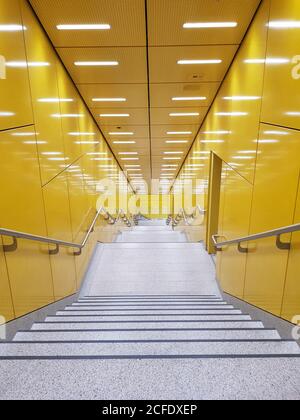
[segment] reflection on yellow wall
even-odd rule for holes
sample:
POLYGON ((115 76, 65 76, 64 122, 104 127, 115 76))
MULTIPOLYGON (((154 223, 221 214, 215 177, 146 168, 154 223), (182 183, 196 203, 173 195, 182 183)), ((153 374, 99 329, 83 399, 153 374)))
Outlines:
MULTIPOLYGON (((300 54, 298 50, 300 29, 300 4, 298 0, 263 0, 261 5, 234 61, 206 118, 180 175, 181 180, 188 176, 192 163, 205 163, 194 175, 205 182, 210 163, 201 158, 212 151, 223 160, 223 167, 227 169, 227 176, 223 175, 219 213, 219 233, 228 239, 232 239, 252 233, 257 233, 299 222, 299 197, 297 210, 295 209, 300 167, 300 111, 299 106, 300 70, 300 54)), ((224 290, 267 310, 290 320, 299 312, 299 288, 297 283, 299 267, 299 235, 294 233, 291 253, 276 248, 276 238, 267 239, 249 243, 249 255, 239 253, 236 246, 227 248, 219 254, 217 261, 218 277, 224 290)), ((289 235, 284 239, 289 241, 289 235)))
POLYGON ((269 27, 265 80, 264 99, 261 121, 288 127, 300 129, 300 116, 299 101, 300 79, 300 60, 299 39, 300 5, 299 0, 272 0, 269 27))
MULTIPOLYGON (((300 315, 300 284, 299 280, 300 264, 300 233, 298 232, 292 235, 292 248, 290 253, 285 289, 282 310, 282 317, 288 320, 288 321, 292 321, 295 316, 300 315)), ((300 223, 300 190, 298 190, 298 195, 296 211, 295 216, 294 223, 300 223)))
MULTIPOLYGON (((96 185, 103 176, 111 177, 118 175, 119 169, 98 128, 26 0, 0 0, 0 158, 1 176, 0 227, 77 243, 81 243, 96 213, 97 192, 96 185), (104 172, 100 165, 109 164, 113 165, 104 172)), ((80 286, 96 242, 104 230, 104 223, 100 221, 81 256, 75 257, 72 250, 61 247, 58 255, 49 255, 50 246, 36 242, 18 240, 18 249, 14 252, 0 252, 0 312, 9 320, 27 313, 76 292, 80 286)), ((112 230, 105 233, 106 240, 111 240, 116 232, 112 230)), ((4 244, 11 244, 11 238, 3 237, 4 244)))
POLYGON ((8 321, 14 318, 14 312, 11 294, 6 264, 4 256, 2 249, 2 239, 0 242, 0 300, 0 316, 2 316, 8 321))
MULTIPOLYGON (((229 165, 224 165, 224 170, 227 174, 223 193, 224 195, 222 206, 220 209, 220 220, 222 228, 221 234, 225 236, 221 240, 229 240, 234 238, 247 236, 249 232, 249 223, 252 195, 252 185, 237 173, 229 165)), ((217 255, 221 258, 219 270, 219 278, 224 291, 241 298, 244 296, 244 283, 246 260, 246 255, 241 253, 237 252, 237 246, 232 246, 225 248, 217 255)))
MULTIPOLYGON (((0 27, 3 26, 0 35, 0 97, 0 130, 28 125, 33 123, 32 108, 30 97, 26 56, 24 48, 24 26, 21 17, 19 0, 0 0, 0 27)), ((34 63, 27 63, 33 67, 34 63)))
MULTIPOLYGON (((299 168, 300 132, 296 131, 273 127, 271 128, 278 133, 273 133, 271 142, 269 133, 270 125, 262 125, 258 146, 258 154, 254 190, 253 197, 250 233, 258 233, 285 226, 291 225, 293 221, 298 184, 299 168)), ((280 315, 288 255, 288 251, 279 250, 275 246, 275 237, 259 241, 255 245, 255 251, 248 254, 245 290, 245 299, 273 313, 280 315)))

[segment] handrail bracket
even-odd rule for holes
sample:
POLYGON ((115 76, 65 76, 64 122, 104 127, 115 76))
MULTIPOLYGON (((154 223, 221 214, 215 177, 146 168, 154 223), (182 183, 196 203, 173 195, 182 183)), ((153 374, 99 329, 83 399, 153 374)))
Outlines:
POLYGON ((7 253, 8 252, 13 252, 17 250, 18 246, 17 238, 16 237, 12 237, 13 241, 12 244, 4 245, 3 246, 3 251, 7 253))
POLYGON ((59 254, 60 248, 59 244, 55 244, 55 249, 49 250, 49 255, 55 255, 59 254))
POLYGON ((244 253, 245 254, 249 253, 249 248, 243 247, 242 246, 240 241, 238 244, 238 250, 240 253, 244 253))
POLYGON ((278 249, 283 250, 290 250, 291 248, 291 243, 283 242, 281 239, 281 235, 278 235, 276 238, 276 245, 278 249))

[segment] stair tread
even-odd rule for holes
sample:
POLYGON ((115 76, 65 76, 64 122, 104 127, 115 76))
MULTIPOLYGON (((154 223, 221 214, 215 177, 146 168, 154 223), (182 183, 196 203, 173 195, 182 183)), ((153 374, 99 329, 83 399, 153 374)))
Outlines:
POLYGON ((81 341, 124 340, 208 340, 242 340, 258 339, 269 340, 280 340, 281 338, 276 330, 267 330, 261 329, 257 330, 251 329, 253 330, 222 330, 188 331, 125 331, 97 331, 93 332, 89 331, 52 331, 48 332, 38 331, 32 331, 20 332, 16 334, 14 341, 81 341))
POLYGON ((295 355, 300 356, 300 348, 295 342, 277 341, 275 342, 271 341, 257 342, 253 341, 241 342, 220 342, 212 341, 210 342, 201 342, 153 343, 149 342, 145 343, 61 343, 21 343, 13 342, 0 344, 0 357, 13 357, 17 356, 30 357, 41 357, 45 356, 62 357, 68 357, 76 356, 81 358, 90 357, 135 357, 140 358, 152 356, 160 357, 161 356, 169 358, 179 356, 196 356, 198 357, 210 355, 220 356, 233 355, 240 356, 261 355, 265 356, 276 355, 295 355))
POLYGON ((253 321, 233 322, 170 322, 122 322, 124 323, 116 322, 96 322, 53 322, 37 323, 33 324, 31 330, 93 330, 137 330, 153 329, 166 331, 172 329, 183 329, 185 330, 190 329, 195 330, 199 329, 216 328, 259 328, 264 329, 263 324, 260 322, 253 321))

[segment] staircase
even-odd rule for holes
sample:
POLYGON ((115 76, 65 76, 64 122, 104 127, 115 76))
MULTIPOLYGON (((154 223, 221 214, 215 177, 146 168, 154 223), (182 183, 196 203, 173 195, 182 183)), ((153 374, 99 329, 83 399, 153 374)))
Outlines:
POLYGON ((0 347, 0 358, 55 359, 115 359, 192 358, 272 357, 283 357, 300 355, 300 349, 295 342, 282 340, 276 330, 265 329, 261 322, 252 320, 250 316, 241 312, 214 295, 129 296, 91 296, 82 298, 54 316, 49 317, 42 323, 35 323, 29 331, 19 331, 11 343, 3 343, 0 347))
POLYGON ((185 235, 166 226, 156 226, 148 224, 122 233, 115 244, 99 244, 80 296, 77 301, 40 322, 34 323, 30 330, 18 332, 12 342, 1 342, 0 347, 0 392, 6 398, 26 398, 149 399, 183 399, 264 398, 273 399, 300 398, 300 349, 295 341, 282 339, 276 329, 267 329, 261 322, 224 301, 215 278, 215 266, 200 243, 186 243, 185 235))

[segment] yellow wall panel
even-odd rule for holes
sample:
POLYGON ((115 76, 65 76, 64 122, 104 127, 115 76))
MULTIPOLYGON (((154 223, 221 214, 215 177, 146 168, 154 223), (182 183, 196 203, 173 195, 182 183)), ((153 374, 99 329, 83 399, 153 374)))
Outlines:
MULTIPOLYGON (((300 132, 262 124, 258 149, 258 155, 253 198, 250 233, 254 234, 289 225, 293 223, 294 212, 297 193, 300 164, 299 158, 300 142, 300 132), (273 134, 273 143, 269 142, 269 133, 270 128, 278 134, 273 134)), ((251 245, 252 250, 248 256, 246 273, 245 294, 246 300, 275 314, 280 315, 288 256, 288 252, 277 249, 275 245, 275 238, 269 238, 251 245)))
POLYGON ((73 163, 80 158, 82 154, 79 121, 80 117, 74 117, 74 115, 79 115, 79 100, 78 93, 75 87, 63 66, 61 62, 57 62, 57 71, 59 95, 60 99, 67 98, 73 100, 69 102, 60 101, 60 113, 64 116, 61 120, 63 130, 65 154, 67 162, 73 163))
MULTIPOLYGON (((294 317, 300 314, 300 284, 299 280, 300 264, 300 233, 299 232, 292 234, 292 248, 290 254, 284 295, 282 311, 281 316, 289 321, 292 321, 294 317)), ((295 216, 294 223, 300 223, 300 189, 298 195, 296 211, 295 216)))
MULTIPOLYGON (((225 237, 220 240, 229 240, 240 237, 247 236, 249 232, 249 223, 251 207, 252 193, 253 186, 241 176, 233 170, 228 165, 224 165, 224 169, 227 173, 224 197, 222 221, 222 234, 225 237)), ((219 270, 219 279, 223 290, 228 293, 243 299, 244 291, 244 284, 246 260, 246 254, 239 253, 236 245, 228 247, 224 247, 223 251, 219 253, 222 257, 219 270)))
POLYGON ((300 81, 300 62, 299 39, 300 4, 298 0, 272 0, 270 19, 266 68, 262 117, 262 121, 287 127, 300 129, 300 116, 299 101, 300 81))
POLYGON ((19 127, 33 123, 32 111, 28 77, 28 71, 24 44, 23 31, 23 24, 21 18, 19 0, 0 0, 0 25, 13 25, 14 30, 0 30, 0 60, 1 64, 0 71, 0 130, 19 127))
MULTIPOLYGON (((0 133, 0 164, 1 170, 0 185, 1 191, 0 214, 1 225, 6 228, 46 236, 46 230, 42 192, 36 144, 28 144, 26 136, 19 136, 15 134, 34 132, 34 127, 29 127, 16 130, 7 131, 0 133)), ((53 301, 53 288, 49 255, 47 246, 27 241, 19 240, 18 251, 6 254, 7 264, 16 316, 24 314, 53 301)), ((4 243, 10 243, 11 239, 5 238, 4 243)))
POLYGON ((4 254, 2 250, 2 238, 0 241, 0 316, 2 316, 8 321, 14 318, 14 312, 11 293, 10 288, 7 270, 4 254))
POLYGON ((200 140, 206 146, 207 150, 212 150, 246 179, 253 183, 257 145, 255 141, 258 135, 263 85, 264 63, 254 65, 249 63, 258 57, 264 58, 266 54, 267 36, 267 24, 269 16, 270 1, 266 0, 262 5, 232 65, 216 99, 200 135, 200 140))
MULTIPOLYGON (((29 66, 29 74, 35 125, 37 135, 38 147, 42 179, 42 183, 45 184, 63 170, 66 166, 63 143, 60 108, 56 70, 56 62, 58 59, 43 30, 37 21, 27 1, 22 0, 22 12, 24 25, 26 26, 25 37, 25 43, 28 61, 37 64, 34 66, 29 66)), ((71 100, 71 98, 65 98, 61 100, 71 100)))
MULTIPOLYGON (((67 176, 64 172, 46 185, 43 189, 48 236, 54 238, 65 241, 72 242, 72 231, 70 213, 67 176)), ((52 270, 54 289, 54 294, 56 299, 60 299, 71 294, 76 292, 76 282, 75 259, 72 248, 61 247, 59 254, 50 257, 52 270)))

